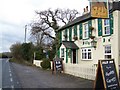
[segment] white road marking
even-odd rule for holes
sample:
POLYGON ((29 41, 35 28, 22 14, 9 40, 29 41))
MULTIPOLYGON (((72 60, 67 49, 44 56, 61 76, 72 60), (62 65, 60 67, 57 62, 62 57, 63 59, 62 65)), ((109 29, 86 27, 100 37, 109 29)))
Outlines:
POLYGON ((11 70, 9 70, 9 73, 11 73, 11 70))
POLYGON ((10 81, 13 82, 13 80, 14 79, 10 78, 10 81))
POLYGON ((16 83, 19 84, 19 82, 16 83))
POLYGON ((11 88, 14 88, 14 85, 11 85, 11 88))
POLYGON ((12 77, 12 74, 10 72, 10 77, 12 77))
POLYGON ((9 60, 6 60, 6 64, 8 61, 9 60))

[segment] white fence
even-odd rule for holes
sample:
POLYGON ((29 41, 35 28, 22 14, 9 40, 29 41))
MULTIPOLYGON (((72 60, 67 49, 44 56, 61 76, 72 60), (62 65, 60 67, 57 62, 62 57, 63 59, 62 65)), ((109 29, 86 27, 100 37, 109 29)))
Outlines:
POLYGON ((97 67, 95 66, 86 65, 76 64, 64 64, 64 72, 68 74, 69 74, 83 78, 91 80, 95 80, 96 72, 97 67))
MULTIPOLYGON (((76 64, 68 64, 64 63, 64 72, 68 74, 69 74, 83 78, 91 80, 95 80, 96 72, 97 67, 95 66, 90 65, 76 64)), ((39 67, 41 67, 40 63, 43 61, 40 60, 33 60, 33 64, 39 67)), ((52 61, 51 63, 51 68, 52 66, 52 61)))
POLYGON ((41 64, 42 60, 33 60, 33 64, 39 67, 41 67, 41 64))

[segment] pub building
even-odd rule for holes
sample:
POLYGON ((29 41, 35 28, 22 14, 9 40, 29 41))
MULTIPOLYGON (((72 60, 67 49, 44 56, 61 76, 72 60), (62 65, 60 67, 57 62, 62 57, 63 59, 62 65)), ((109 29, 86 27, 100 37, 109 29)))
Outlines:
MULTIPOLYGON (((63 59, 64 67, 66 69, 68 65, 72 67, 73 65, 84 66, 86 67, 91 65, 92 67, 97 66, 98 62, 98 60, 105 60, 114 59, 116 67, 117 73, 119 75, 120 56, 120 1, 114 2, 112 0, 107 3, 108 7, 107 9, 105 5, 105 4, 101 2, 102 3, 92 4, 95 6, 90 7, 90 10, 88 10, 88 5, 85 9, 84 7, 84 14, 83 12, 82 16, 78 17, 74 20, 68 23, 59 29, 58 28, 60 43, 60 47, 58 51, 58 56, 63 59), (105 16, 107 13, 108 17, 105 16), (99 17, 96 17, 97 16, 99 17)), ((73 73, 72 70, 72 68, 71 71, 64 71, 71 74, 73 73)), ((78 74, 80 72, 82 72, 78 70, 78 74)), ((82 77, 79 75, 75 75, 77 76, 82 77)), ((74 75, 76 74, 73 74, 74 75)))

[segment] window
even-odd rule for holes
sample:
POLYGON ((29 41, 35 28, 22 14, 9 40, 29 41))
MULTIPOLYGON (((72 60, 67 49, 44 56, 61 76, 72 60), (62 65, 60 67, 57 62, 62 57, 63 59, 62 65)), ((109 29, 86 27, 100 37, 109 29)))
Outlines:
POLYGON ((89 34, 88 23, 85 23, 84 26, 84 39, 89 38, 89 34))
POLYGON ((61 57, 64 57, 64 48, 61 48, 61 57))
POLYGON ((91 60, 92 58, 92 52, 90 48, 84 48, 86 49, 82 49, 82 59, 85 60, 91 60))
POLYGON ((110 23, 109 19, 104 19, 104 35, 110 35, 110 23))
POLYGON ((111 51, 111 47, 112 46, 109 45, 105 46, 105 59, 111 59, 112 58, 111 51))
POLYGON ((63 31, 63 38, 64 36, 63 40, 66 41, 67 41, 68 36, 67 35, 67 29, 63 31))

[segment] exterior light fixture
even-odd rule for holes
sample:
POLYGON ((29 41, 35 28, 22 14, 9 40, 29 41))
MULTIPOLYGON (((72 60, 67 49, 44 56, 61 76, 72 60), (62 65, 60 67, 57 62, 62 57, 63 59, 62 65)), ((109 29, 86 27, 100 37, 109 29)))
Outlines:
POLYGON ((91 42, 91 46, 95 48, 96 48, 97 44, 97 41, 94 40, 94 38, 91 42))

